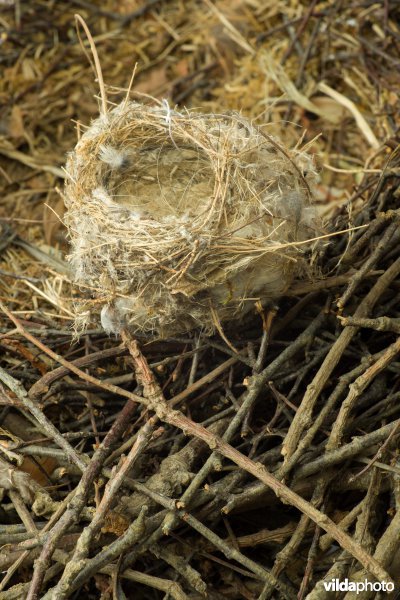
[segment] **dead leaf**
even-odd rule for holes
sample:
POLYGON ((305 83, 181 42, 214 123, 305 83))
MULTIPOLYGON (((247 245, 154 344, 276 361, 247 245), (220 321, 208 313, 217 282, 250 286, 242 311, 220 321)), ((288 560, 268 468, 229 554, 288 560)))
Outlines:
POLYGON ((179 60, 174 66, 177 76, 181 77, 185 77, 188 75, 189 71, 188 61, 186 58, 182 58, 184 59, 179 60))
POLYGON ((35 482, 44 487, 49 485, 51 481, 50 477, 57 464, 54 458, 50 457, 44 457, 38 458, 34 460, 29 457, 25 457, 20 469, 24 472, 30 475, 35 482))
POLYGON ((37 79, 41 76, 37 64, 34 60, 29 58, 25 58, 22 63, 22 72, 24 79, 29 81, 37 79))
POLYGON ((37 176, 30 177, 26 184, 25 184, 28 189, 37 190, 43 190, 44 186, 44 180, 42 175, 35 175, 37 176))
POLYGON ((142 79, 135 87, 135 91, 152 95, 156 95, 157 91, 160 90, 167 84, 168 80, 166 73, 166 66, 160 66, 152 69, 148 73, 143 74, 142 79))
POLYGON ((123 535, 131 523, 125 518, 121 515, 113 511, 109 511, 106 515, 104 523, 101 529, 102 533, 113 533, 118 536, 123 535))
POLYGON ((14 105, 12 109, 8 124, 8 136, 14 139, 17 138, 23 138, 25 133, 23 119, 23 115, 21 110, 18 105, 14 105))

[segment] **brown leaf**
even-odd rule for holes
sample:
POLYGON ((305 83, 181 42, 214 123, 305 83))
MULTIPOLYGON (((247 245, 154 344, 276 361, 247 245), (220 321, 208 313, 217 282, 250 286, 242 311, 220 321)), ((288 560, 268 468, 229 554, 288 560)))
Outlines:
POLYGON ((150 94, 155 95, 157 91, 161 89, 168 81, 166 70, 166 66, 161 66, 151 69, 150 71, 143 75, 142 81, 138 83, 135 87, 135 91, 150 94))
POLYGON ((24 472, 31 476, 33 480, 41 486, 48 486, 50 481, 51 481, 50 476, 56 467, 58 463, 51 457, 38 458, 34 460, 29 457, 25 457, 20 469, 24 472))
POLYGON ((12 138, 19 138, 24 137, 24 127, 22 111, 18 105, 14 105, 11 112, 8 125, 8 135, 12 138))
POLYGON ((101 529, 102 533, 113 533, 118 536, 123 535, 131 523, 125 518, 121 515, 113 511, 109 511, 106 515, 104 524, 101 529))
POLYGON ((175 73, 180 77, 185 77, 187 76, 189 72, 189 68, 188 61, 186 58, 184 58, 180 60, 174 65, 175 73))

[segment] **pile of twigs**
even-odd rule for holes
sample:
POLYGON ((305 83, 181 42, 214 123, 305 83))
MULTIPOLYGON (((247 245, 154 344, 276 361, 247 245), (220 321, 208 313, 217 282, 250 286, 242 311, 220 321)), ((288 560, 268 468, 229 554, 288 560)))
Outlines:
POLYGON ((329 269, 342 259, 336 275, 314 285, 313 290, 293 289, 294 297, 233 335, 238 354, 218 341, 195 335, 159 343, 122 336, 122 343, 106 343, 101 332, 88 333, 82 357, 67 359, 69 341, 66 332, 33 328, 13 315, 5 306, 2 345, 36 355, 38 370, 49 358, 60 364, 38 379, 28 372, 18 375, 9 365, 1 368, 3 414, 1 423, 5 431, 17 412, 24 416, 29 439, 10 439, 4 445, 0 484, 8 491, 3 504, 8 523, 1 526, 3 588, 14 583, 0 598, 67 598, 84 591, 92 597, 122 597, 154 597, 144 585, 177 598, 260 598, 305 596, 321 599, 329 596, 320 585, 323 578, 369 579, 390 582, 396 575, 396 552, 399 548, 399 474, 396 450, 400 421, 397 356, 400 350, 397 296, 400 281, 399 216, 395 209, 398 159, 394 152, 380 178, 368 183, 373 190, 368 206, 357 217, 358 232, 343 255, 343 239, 331 245, 323 259, 329 269), (28 455, 34 462, 50 458, 54 464, 41 487, 36 481, 34 468, 19 470, 28 455))
MULTIPOLYGON (((111 47, 117 37, 122 61, 130 53, 128 38, 150 59, 139 81, 168 60, 169 75, 191 50, 194 54, 171 88, 173 99, 203 100, 215 113, 216 101, 237 105, 241 93, 245 113, 252 114, 242 91, 247 85, 258 112, 265 106, 265 83, 259 74, 268 62, 268 94, 276 99, 267 117, 271 120, 289 118, 310 128, 309 137, 324 129, 317 146, 331 169, 321 175, 320 193, 323 203, 347 200, 346 209, 338 211, 330 229, 352 229, 349 234, 331 237, 318 256, 321 280, 297 284, 271 309, 250 315, 238 326, 225 329, 227 341, 195 332, 161 341, 123 331, 120 339, 111 338, 99 329, 87 330, 79 341, 73 339, 71 306, 75 291, 60 255, 50 253, 37 222, 43 202, 52 198, 62 159, 54 150, 72 144, 62 136, 67 113, 75 118, 81 95, 59 98, 66 70, 73 81, 80 58, 79 43, 65 24, 72 18, 57 6, 60 24, 51 44, 38 25, 47 7, 39 0, 29 28, 18 3, 0 25, 9 27, 4 61, 9 71, 0 93, 8 108, 5 139, 0 140, 2 184, 1 274, 0 363, 0 485, 2 489, 0 537, 0 600, 46 598, 262 599, 273 598, 329 600, 334 596, 322 584, 331 580, 397 584, 400 571, 400 467, 397 448, 400 433, 399 376, 400 360, 398 296, 400 286, 398 117, 393 99, 397 74, 384 65, 388 57, 397 66, 396 44, 399 34, 391 5, 366 2, 341 11, 327 2, 303 3, 297 12, 278 3, 270 12, 254 1, 243 9, 207 3, 206 21, 199 19, 205 8, 194 3, 193 22, 179 2, 149 2, 125 15, 113 13, 112 6, 79 1, 105 49, 113 83, 118 79, 111 47), (161 28, 159 57, 153 56, 144 41, 161 28), (334 105, 347 108, 337 122, 324 120, 334 105), (207 47, 204 40, 206 22, 217 42, 207 47), (34 106, 43 107, 44 120, 38 122, 34 106), (23 79, 41 66, 37 80, 23 79), (277 99, 279 89, 285 88, 288 97, 277 99), (275 61, 267 61, 274 43, 275 61), (46 105, 55 111, 51 122, 46 105), (21 59, 18 43, 25 45, 21 59)), ((48 244, 61 243, 45 223, 48 244)), ((380 598, 378 591, 366 591, 356 598, 380 598)), ((80 77, 87 82, 92 76, 87 69, 80 77)), ((353 600, 355 592, 341 595, 353 600)))

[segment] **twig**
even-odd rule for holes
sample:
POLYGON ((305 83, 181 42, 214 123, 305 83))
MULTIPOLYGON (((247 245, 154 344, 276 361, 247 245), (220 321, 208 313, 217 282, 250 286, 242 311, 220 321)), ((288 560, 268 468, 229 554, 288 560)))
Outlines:
POLYGON ((258 564, 245 556, 234 547, 223 540, 189 513, 176 507, 176 503, 172 500, 168 499, 161 495, 151 491, 142 484, 138 484, 138 489, 140 489, 147 495, 163 506, 176 514, 183 522, 188 524, 194 529, 208 540, 217 548, 229 559, 234 559, 259 577, 261 581, 271 581, 281 592, 285 598, 292 599, 292 593, 285 584, 278 580, 266 570, 258 564))
POLYGON ((300 479, 307 477, 328 467, 358 455, 370 447, 384 440, 389 436, 393 429, 399 427, 400 419, 399 419, 368 434, 356 437, 350 442, 312 461, 305 465, 300 466, 296 472, 296 478, 300 479))
POLYGON ((199 360, 199 352, 201 337, 200 333, 196 339, 195 346, 195 350, 193 356, 193 358, 189 375, 188 383, 188 387, 189 386, 193 385, 194 382, 196 377, 199 360))
POLYGON ((397 424, 391 431, 383 445, 381 446, 372 459, 368 461, 366 467, 362 469, 359 473, 351 477, 350 481, 353 481, 362 475, 368 470, 375 464, 377 464, 378 459, 380 458, 394 436, 398 432, 400 425, 400 421, 398 421, 397 424))
POLYGON ((82 477, 77 487, 74 495, 67 510, 52 529, 44 545, 40 556, 36 562, 32 580, 27 598, 27 600, 37 600, 46 570, 49 566, 52 555, 56 547, 57 542, 68 527, 73 522, 77 519, 85 506, 94 481, 101 471, 105 460, 112 450, 115 443, 120 437, 129 424, 129 420, 136 410, 136 405, 128 400, 124 407, 115 420, 107 435, 95 452, 88 465, 74 453, 72 457, 77 465, 83 473, 82 477))
MULTIPOLYGON (((19 382, 8 374, 5 370, 0 367, 0 380, 17 396, 24 408, 28 410, 35 418, 49 438, 54 440, 57 445, 64 450, 67 456, 72 460, 77 463, 79 467, 83 470, 86 468, 86 464, 76 453, 71 446, 54 426, 46 417, 40 409, 28 396, 27 392, 19 382)), ((12 398, 9 402, 12 403, 12 398)))
POLYGON ((238 358, 230 358, 214 369, 190 385, 184 390, 172 398, 169 402, 170 406, 174 406, 180 403, 180 402, 205 385, 211 382, 218 377, 232 366, 238 362, 238 358))
POLYGON ((379 317, 370 319, 366 318, 346 317, 338 315, 338 317, 344 327, 349 326, 356 326, 356 327, 373 329, 377 331, 387 331, 395 333, 400 335, 400 318, 379 317))
POLYGON ((320 412, 316 417, 304 436, 300 439, 297 447, 293 453, 276 472, 277 478, 285 478, 288 474, 299 461, 301 457, 310 446, 315 436, 320 429, 322 425, 332 412, 340 397, 355 378, 363 372, 368 364, 372 364, 373 360, 378 359, 381 354, 381 352, 363 361, 353 370, 343 375, 339 380, 338 384, 326 401, 320 412))
MULTIPOLYGON (((29 512, 28 512, 20 494, 16 491, 9 491, 10 498, 17 512, 25 526, 28 533, 32 536, 37 537, 38 531, 34 522, 29 512)), ((3 590, 11 579, 14 574, 24 561, 29 552, 22 552, 21 556, 10 567, 2 579, 0 586, 0 590, 3 590)))
MULTIPOLYGON (((289 541, 280 552, 278 552, 272 571, 272 572, 277 578, 288 563, 293 557, 298 549, 309 529, 310 523, 310 518, 303 514, 302 515, 289 541)), ((264 587, 260 596, 264 600, 268 600, 274 592, 274 588, 269 581, 264 587)))
MULTIPOLYGON (((308 387, 301 404, 298 409, 291 424, 284 443, 282 452, 285 457, 286 462, 295 450, 304 430, 311 425, 313 409, 321 391, 324 387, 333 370, 340 360, 343 353, 351 341, 357 331, 356 327, 349 327, 344 329, 332 347, 314 378, 312 382, 308 387)), ((398 258, 381 276, 370 291, 360 303, 354 314, 355 317, 367 317, 382 294, 400 273, 400 258, 398 258)))
POLYGON ((149 442, 152 436, 158 420, 156 417, 151 417, 138 433, 135 441, 127 457, 118 471, 109 481, 104 491, 103 497, 90 524, 84 530, 79 538, 73 555, 66 567, 62 576, 54 589, 55 596, 60 600, 62 600, 69 595, 71 583, 82 569, 82 565, 89 552, 92 541, 99 531, 103 523, 105 515, 109 510, 113 501, 127 474, 133 466, 140 455, 149 442))
MULTIPOLYGON (((376 547, 374 554, 374 559, 378 560, 383 567, 388 567, 399 549, 400 542, 398 533, 400 529, 400 512, 398 509, 380 539, 376 547)), ((362 570, 352 574, 352 581, 362 581, 367 574, 362 570)), ((399 485, 398 478, 394 485, 394 489, 396 500, 398 500, 400 496, 399 491, 399 485)), ((363 595, 367 600, 372 595, 368 593, 363 595)))
POLYGON ((400 224, 396 221, 390 224, 367 260, 364 261, 361 267, 350 279, 346 289, 337 302, 338 309, 343 309, 349 299, 365 276, 375 265, 384 252, 387 252, 388 245, 391 241, 391 239, 398 230, 400 224))
MULTIPOLYGON (((48 372, 35 383, 29 390, 29 394, 32 399, 40 398, 45 393, 47 393, 51 384, 67 375, 71 370, 70 368, 62 366, 48 372)), ((96 362, 112 358, 116 358, 122 355, 126 352, 126 349, 122 347, 115 347, 113 348, 106 348, 103 350, 89 354, 74 360, 68 363, 77 367, 86 367, 96 362)))
POLYGON ((348 416, 358 398, 375 377, 394 359, 400 351, 400 336, 392 345, 388 347, 381 357, 373 364, 350 385, 349 392, 342 404, 333 426, 327 443, 326 450, 328 451, 339 446, 344 433, 348 416))
POLYGON ((311 546, 308 555, 307 565, 298 595, 298 600, 302 600, 306 592, 309 581, 311 579, 314 565, 318 550, 318 545, 321 529, 317 526, 316 526, 311 546))
MULTIPOLYGON (((25 329, 17 318, 0 302, 0 308, 10 319, 15 325, 19 332, 29 341, 54 360, 70 371, 74 373, 82 379, 94 385, 111 393, 119 395, 134 401, 135 402, 142 402, 140 397, 117 386, 103 382, 100 380, 86 373, 64 358, 60 355, 54 352, 25 329)), ((36 391, 33 387, 34 399, 36 399, 36 391)))

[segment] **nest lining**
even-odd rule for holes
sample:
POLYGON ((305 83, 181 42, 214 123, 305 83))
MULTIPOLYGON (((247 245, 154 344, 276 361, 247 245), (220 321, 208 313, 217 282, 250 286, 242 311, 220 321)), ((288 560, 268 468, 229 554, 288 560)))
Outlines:
POLYGON ((78 306, 77 326, 83 329, 95 315, 100 315, 104 328, 117 332, 124 323, 134 331, 154 332, 160 335, 171 335, 200 326, 210 333, 218 322, 233 319, 252 308, 256 300, 279 297, 304 267, 304 246, 295 244, 310 237, 313 224, 312 195, 310 189, 315 174, 311 157, 298 151, 290 151, 240 115, 202 115, 192 111, 174 112, 164 105, 148 106, 133 102, 120 105, 96 120, 81 138, 67 163, 68 181, 66 185, 66 220, 72 247, 70 259, 76 282, 84 289, 91 289, 91 296, 78 306))

